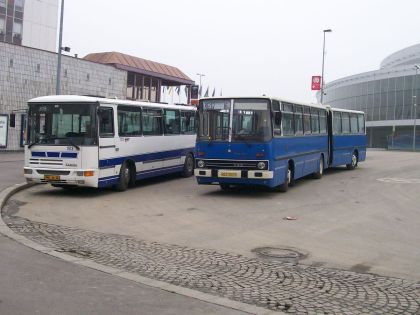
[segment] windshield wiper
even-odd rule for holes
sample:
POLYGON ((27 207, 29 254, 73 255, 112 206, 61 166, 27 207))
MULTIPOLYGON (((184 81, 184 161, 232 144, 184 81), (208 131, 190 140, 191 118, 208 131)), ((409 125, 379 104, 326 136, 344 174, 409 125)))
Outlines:
POLYGON ((38 142, 34 142, 28 145, 28 149, 35 145, 40 145, 43 143, 38 142))

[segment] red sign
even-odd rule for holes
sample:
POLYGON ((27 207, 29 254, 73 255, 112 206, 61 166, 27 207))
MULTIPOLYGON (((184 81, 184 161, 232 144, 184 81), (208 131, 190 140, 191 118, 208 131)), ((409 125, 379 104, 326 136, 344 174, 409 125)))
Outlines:
POLYGON ((321 76, 312 76, 312 80, 311 89, 314 90, 320 90, 321 88, 321 76))

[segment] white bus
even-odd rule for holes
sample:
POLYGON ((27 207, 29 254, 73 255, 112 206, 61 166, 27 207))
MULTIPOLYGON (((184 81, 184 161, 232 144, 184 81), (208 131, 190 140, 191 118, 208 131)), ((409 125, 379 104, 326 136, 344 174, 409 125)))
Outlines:
POLYGON ((133 185, 136 180, 160 175, 179 172, 185 177, 192 176, 194 169, 194 149, 196 137, 196 108, 191 106, 162 104, 81 96, 64 95, 66 96, 47 96, 31 99, 28 103, 28 124, 25 148, 25 158, 24 175, 28 182, 47 183, 64 188, 77 186, 96 187, 114 186, 118 190, 122 191, 133 185))

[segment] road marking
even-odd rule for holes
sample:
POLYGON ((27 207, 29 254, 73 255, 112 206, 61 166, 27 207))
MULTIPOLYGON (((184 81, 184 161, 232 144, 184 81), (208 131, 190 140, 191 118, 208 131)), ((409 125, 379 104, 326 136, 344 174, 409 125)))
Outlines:
POLYGON ((420 179, 411 178, 380 178, 376 180, 387 183, 405 184, 420 184, 420 179))

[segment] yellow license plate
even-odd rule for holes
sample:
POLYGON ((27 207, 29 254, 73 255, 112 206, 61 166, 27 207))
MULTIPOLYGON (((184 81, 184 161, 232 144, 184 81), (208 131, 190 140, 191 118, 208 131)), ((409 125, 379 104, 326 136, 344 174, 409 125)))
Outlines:
POLYGON ((44 175, 44 179, 48 181, 58 181, 60 180, 60 176, 56 175, 44 175))
POLYGON ((236 177, 237 175, 237 173, 233 172, 221 172, 220 175, 222 177, 236 177))

